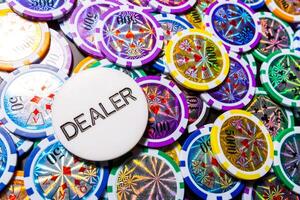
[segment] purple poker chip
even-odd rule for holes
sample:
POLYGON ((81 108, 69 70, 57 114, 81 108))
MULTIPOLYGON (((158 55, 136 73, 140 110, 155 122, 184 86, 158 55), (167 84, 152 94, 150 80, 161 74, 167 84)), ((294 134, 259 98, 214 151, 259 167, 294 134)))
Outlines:
POLYGON ((231 52, 229 53, 230 63, 230 67, 228 76, 222 84, 216 88, 209 91, 201 94, 201 98, 210 106, 215 109, 220 110, 225 110, 238 109, 242 108, 248 104, 252 99, 254 97, 256 84, 255 77, 251 68, 247 62, 239 55, 231 52))
POLYGON ((178 1, 170 0, 150 0, 149 2, 150 6, 154 8, 157 11, 161 13, 183 13, 190 9, 195 5, 197 0, 176 0, 178 1))
POLYGON ((226 49, 231 51, 238 52, 245 52, 250 50, 254 48, 259 42, 262 36, 261 31, 261 26, 260 21, 257 16, 254 15, 254 11, 241 1, 239 0, 217 0, 209 6, 206 10, 204 20, 206 28, 208 32, 212 33, 221 40, 226 49))
POLYGON ((113 0, 91 0, 89 3, 79 4, 73 12, 71 16, 70 21, 71 35, 75 43, 80 49, 82 51, 87 54, 100 59, 104 58, 104 57, 100 50, 97 49, 96 44, 95 30, 99 23, 100 17, 108 10, 113 7, 123 5, 117 1, 113 0))
POLYGON ((154 10, 149 4, 149 0, 122 0, 123 4, 126 5, 131 5, 141 7, 148 10, 148 11, 152 11, 154 10))
POLYGON ((163 35, 163 30, 158 22, 147 10, 140 7, 132 6, 118 6, 110 9, 102 15, 100 17, 101 22, 99 28, 96 29, 97 48, 103 52, 110 61, 124 67, 133 68, 142 66, 154 60, 160 53, 162 49, 164 36, 163 35))
POLYGON ((35 20, 46 21, 55 20, 61 18, 67 14, 72 8, 75 4, 76 0, 61 0, 43 1, 21 0, 7 0, 7 2, 12 9, 18 14, 26 18, 35 20))
POLYGON ((136 80, 145 93, 148 103, 149 111, 149 115, 148 124, 143 137, 140 142, 142 145, 154 148, 157 148, 169 145, 176 141, 184 132, 186 128, 188 123, 188 119, 189 115, 188 106, 185 96, 172 80, 170 81, 160 76, 147 76, 145 77, 141 77, 136 80))

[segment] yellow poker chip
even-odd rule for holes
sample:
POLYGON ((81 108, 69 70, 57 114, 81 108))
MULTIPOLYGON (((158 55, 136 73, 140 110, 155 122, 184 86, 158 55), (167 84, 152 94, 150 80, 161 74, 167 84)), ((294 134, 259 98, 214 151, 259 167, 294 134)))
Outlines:
POLYGON ((266 0, 265 3, 271 12, 277 16, 278 17, 288 22, 296 23, 294 22, 300 22, 300 1, 298 0, 291 1, 287 0, 266 0))
POLYGON ((49 29, 47 23, 37 22, 30 21, 23 18, 14 13, 6 4, 0 4, 0 66, 0 70, 11 71, 19 67, 33 63, 41 60, 46 54, 49 49, 50 45, 50 34, 49 29))
POLYGON ((222 168, 232 175, 240 179, 249 180, 254 180, 264 176, 271 168, 274 157, 274 149, 271 137, 267 129, 260 120, 251 113, 241 110, 230 110, 219 116, 214 123, 211 134, 211 144, 212 150, 218 162, 222 168))
POLYGON ((166 48, 166 63, 169 67, 171 76, 181 85, 189 89, 199 91, 206 91, 214 88, 221 84, 225 79, 229 71, 229 58, 226 50, 221 41, 214 37, 210 33, 197 29, 187 29, 177 33, 177 34, 171 39, 166 48))

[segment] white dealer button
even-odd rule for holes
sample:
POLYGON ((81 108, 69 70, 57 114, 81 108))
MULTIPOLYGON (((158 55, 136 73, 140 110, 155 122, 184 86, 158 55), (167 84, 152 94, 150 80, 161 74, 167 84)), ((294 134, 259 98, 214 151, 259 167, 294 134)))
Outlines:
POLYGON ((134 147, 138 142, 142 136, 147 125, 148 115, 148 107, 146 98, 142 90, 136 82, 125 73, 113 69, 103 68, 97 68, 83 71, 69 79, 62 87, 55 97, 52 108, 52 115, 53 125, 56 136, 64 146, 68 150, 75 155, 84 159, 96 161, 103 161, 113 159, 123 155, 134 147))

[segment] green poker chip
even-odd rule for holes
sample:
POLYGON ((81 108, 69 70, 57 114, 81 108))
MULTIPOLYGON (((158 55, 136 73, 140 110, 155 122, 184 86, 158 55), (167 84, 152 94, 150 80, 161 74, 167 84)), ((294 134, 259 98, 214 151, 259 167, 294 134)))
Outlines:
POLYGON ((287 107, 300 108, 300 56, 299 52, 293 50, 286 49, 282 50, 279 50, 269 55, 267 61, 262 64, 260 71, 260 79, 264 88, 273 100, 278 103, 282 105, 287 107))
POLYGON ((279 133, 275 139, 274 144, 274 160, 273 169, 275 173, 287 188, 300 195, 300 175, 299 171, 300 163, 300 127, 294 127, 285 130, 279 133))
POLYGON ((262 37, 260 41, 253 52, 254 57, 263 62, 267 60, 268 55, 278 50, 291 48, 293 42, 294 32, 288 23, 285 22, 281 20, 271 13, 269 12, 259 12, 255 14, 259 19, 261 24, 262 30, 262 37))

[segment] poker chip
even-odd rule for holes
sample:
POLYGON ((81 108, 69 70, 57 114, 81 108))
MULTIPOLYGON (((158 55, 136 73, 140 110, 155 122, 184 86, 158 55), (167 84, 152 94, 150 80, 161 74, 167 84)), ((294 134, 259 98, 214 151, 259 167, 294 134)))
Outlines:
MULTIPOLYGON (((163 30, 164 36, 164 47, 166 47, 168 43, 176 33, 189 28, 193 28, 193 26, 188 22, 184 19, 179 16, 174 15, 170 14, 159 14, 154 16, 155 18, 160 24, 163 30)), ((157 58, 155 62, 153 63, 153 67, 158 71, 167 74, 169 73, 169 70, 166 64, 165 58, 164 54, 162 57, 157 58)))
POLYGON ((183 89, 182 90, 183 92, 187 101, 189 113, 188 124, 188 132, 190 133, 196 130, 202 126, 209 113, 209 106, 201 99, 200 94, 195 93, 189 90, 183 89))
POLYGON ((282 199, 299 200, 300 196, 287 189, 281 182, 278 178, 274 173, 269 173, 261 179, 257 181, 252 184, 250 184, 246 187, 245 187, 243 192, 242 197, 243 200, 264 199, 282 199))
POLYGON ((195 5, 197 0, 182 0, 178 1, 164 0, 149 0, 149 5, 155 9, 157 11, 161 13, 183 13, 190 9, 195 5))
POLYGON ((293 40, 294 32, 290 26, 286 23, 282 21, 275 16, 271 13, 267 12, 259 12, 254 15, 260 20, 262 31, 262 37, 258 44, 253 52, 253 55, 259 60, 263 62, 267 60, 267 56, 277 50, 288 48, 290 48, 292 45, 293 40))
POLYGON ((16 147, 18 155, 18 157, 20 157, 30 150, 33 145, 33 142, 29 140, 27 140, 21 137, 17 136, 13 134, 9 134, 13 141, 16 147))
POLYGON ((84 70, 93 68, 98 67, 104 67, 118 70, 123 72, 127 74, 132 78, 135 79, 146 76, 146 73, 141 69, 128 69, 120 67, 112 63, 106 59, 98 60, 91 57, 88 57, 84 59, 74 68, 73 73, 76 74, 84 70))
POLYGON ((300 127, 296 126, 295 127, 287 129, 279 133, 276 137, 274 143, 274 160, 273 169, 275 173, 278 177, 284 184, 288 188, 294 192, 300 195, 300 183, 299 170, 298 172, 299 166, 299 156, 300 134, 300 127))
POLYGON ((6 187, 0 194, 0 199, 7 200, 29 200, 29 198, 26 192, 26 189, 24 185, 24 173, 25 172, 17 170, 19 171, 15 171, 14 175, 12 179, 8 185, 6 187))
POLYGON ((0 71, 0 84, 4 81, 2 80, 6 80, 5 79, 8 75, 9 73, 4 71, 0 71))
POLYGON ((60 142, 52 135, 51 135, 40 142, 31 153, 25 164, 24 177, 26 191, 30 198, 31 199, 53 199, 57 198, 62 199, 99 199, 104 190, 107 182, 108 174, 108 170, 106 166, 102 166, 98 163, 82 160, 68 152, 60 142))
POLYGON ((171 144, 179 138, 184 132, 188 122, 188 107, 186 99, 184 95, 180 90, 175 84, 175 83, 164 78, 159 76, 146 76, 136 80, 145 93, 148 104, 149 112, 148 125, 144 134, 139 143, 145 146, 156 148, 166 146, 171 144))
POLYGON ((205 15, 205 11, 209 5, 215 1, 216 0, 207 0, 203 1, 201 0, 197 0, 196 4, 193 8, 189 10, 190 11, 184 14, 185 18, 196 28, 204 30, 205 29, 205 25, 203 22, 204 17, 205 15))
POLYGON ((100 20, 100 18, 106 11, 115 6, 122 5, 118 1, 110 0, 101 1, 103 0, 97 0, 92 2, 84 4, 80 4, 76 7, 71 16, 70 22, 71 32, 73 40, 78 47, 86 54, 90 55, 97 58, 104 58, 104 57, 100 50, 97 49, 96 44, 96 32, 95 32, 100 20))
POLYGON ((217 200, 226 199, 231 199, 235 197, 243 190, 244 184, 240 181, 232 176, 222 169, 213 155, 210 144, 210 135, 213 124, 208 124, 195 131, 188 137, 183 146, 180 155, 180 168, 185 182, 193 192, 203 199, 217 200))
POLYGON ((12 177, 16 167, 17 161, 17 154, 15 145, 8 133, 2 128, 0 127, 0 176, 0 191, 2 191, 7 184, 8 184, 12 177))
POLYGON ((177 142, 175 140, 175 142, 168 146, 161 148, 162 151, 175 161, 175 162, 179 167, 179 157, 181 149, 181 145, 177 142))
POLYGON ((262 64, 260 71, 260 79, 264 88, 273 100, 278 103, 285 106, 289 107, 293 107, 300 108, 300 85, 298 84, 300 80, 300 73, 299 69, 300 61, 300 56, 298 52, 293 50, 286 49, 282 50, 278 50, 269 56, 267 61, 262 64))
POLYGON ((141 8, 149 10, 150 13, 151 11, 152 13, 153 9, 149 4, 149 0, 124 0, 122 1, 124 5, 129 5, 143 7, 141 8))
POLYGON ((267 129, 259 119, 249 112, 241 110, 230 110, 219 116, 215 121, 210 135, 212 151, 218 162, 221 166, 224 169, 232 175, 240 179, 247 180, 254 180, 264 176, 270 169, 272 165, 274 156, 274 149, 271 137, 267 129))
POLYGON ((259 87, 257 89, 256 87, 255 95, 251 103, 247 106, 246 111, 250 112, 263 122, 268 131, 272 138, 273 139, 275 138, 278 133, 286 129, 294 126, 294 119, 293 114, 289 109, 282 107, 277 104, 268 96, 266 91, 263 88, 259 87))
POLYGON ((201 94, 201 98, 211 107, 218 110, 228 110, 242 108, 250 102, 254 96, 256 83, 254 75, 249 65, 240 55, 230 52, 229 56, 230 62, 230 66, 229 73, 227 77, 223 83, 217 87, 207 92, 201 94))
POLYGON ((298 51, 300 51, 300 29, 296 31, 293 39, 293 44, 292 48, 298 51))
POLYGON ((160 54, 163 44, 163 40, 164 38, 162 29, 160 25, 157 21, 147 10, 140 7, 132 6, 122 6, 109 9, 110 10, 99 17, 101 21, 100 26, 96 30, 97 47, 110 61, 124 67, 133 68, 142 66, 152 61, 160 54))
POLYGON ((258 69, 257 68, 257 64, 254 57, 253 57, 252 53, 243 53, 242 56, 247 62, 249 65, 255 77, 256 77, 258 69))
POLYGON ((199 29, 186 29, 176 34, 168 44, 166 48, 166 62, 170 70, 170 74, 175 80, 177 82, 186 88, 199 91, 203 91, 215 88, 223 82, 228 74, 229 70, 229 58, 225 48, 219 40, 211 35, 210 33, 202 31, 199 29))
POLYGON ((300 22, 300 3, 299 1, 295 1, 277 0, 265 0, 265 3, 269 10, 278 17, 288 22, 292 22, 290 23, 296 22, 300 22))
POLYGON ((145 149, 139 150, 135 149, 128 157, 130 157, 126 161, 112 169, 109 176, 107 190, 107 195, 109 200, 131 199, 133 196, 137 199, 151 198, 152 199, 184 199, 184 183, 179 168, 173 160, 167 155, 161 151, 153 149, 145 149))
POLYGON ((29 19, 34 20, 46 21, 55 20, 61 18, 69 12, 72 8, 75 3, 75 0, 65 0, 43 1, 36 1, 32 2, 32 0, 7 0, 8 5, 19 15, 29 19))
POLYGON ((262 7, 263 5, 264 7, 265 1, 266 0, 241 0, 241 1, 254 10, 256 10, 262 7))
POLYGON ((65 38, 53 29, 50 29, 51 37, 50 49, 49 50, 46 56, 42 61, 41 64, 49 65, 63 69, 64 69, 67 74, 68 74, 72 66, 72 53, 69 45, 65 38))
POLYGON ((39 64, 33 64, 16 70, 9 75, 0 85, 1 90, 0 93, 1 102, 0 107, 0 118, 3 125, 13 134, 26 138, 42 138, 47 136, 53 134, 51 114, 51 107, 53 99, 56 93, 68 77, 65 72, 52 66, 39 64))
POLYGON ((0 45, 0 70, 11 71, 26 64, 30 64, 41 60, 45 56, 49 48, 50 44, 50 34, 48 26, 46 23, 38 22, 32 22, 22 18, 16 14, 5 4, 0 4, 0 36, 1 40, 0 45))
POLYGON ((211 4, 206 10, 204 19, 207 31, 213 34, 221 40, 226 49, 232 51, 241 53, 246 52, 254 48, 259 42, 261 38, 261 27, 259 19, 254 15, 254 11, 247 6, 239 0, 219 0, 211 4))

